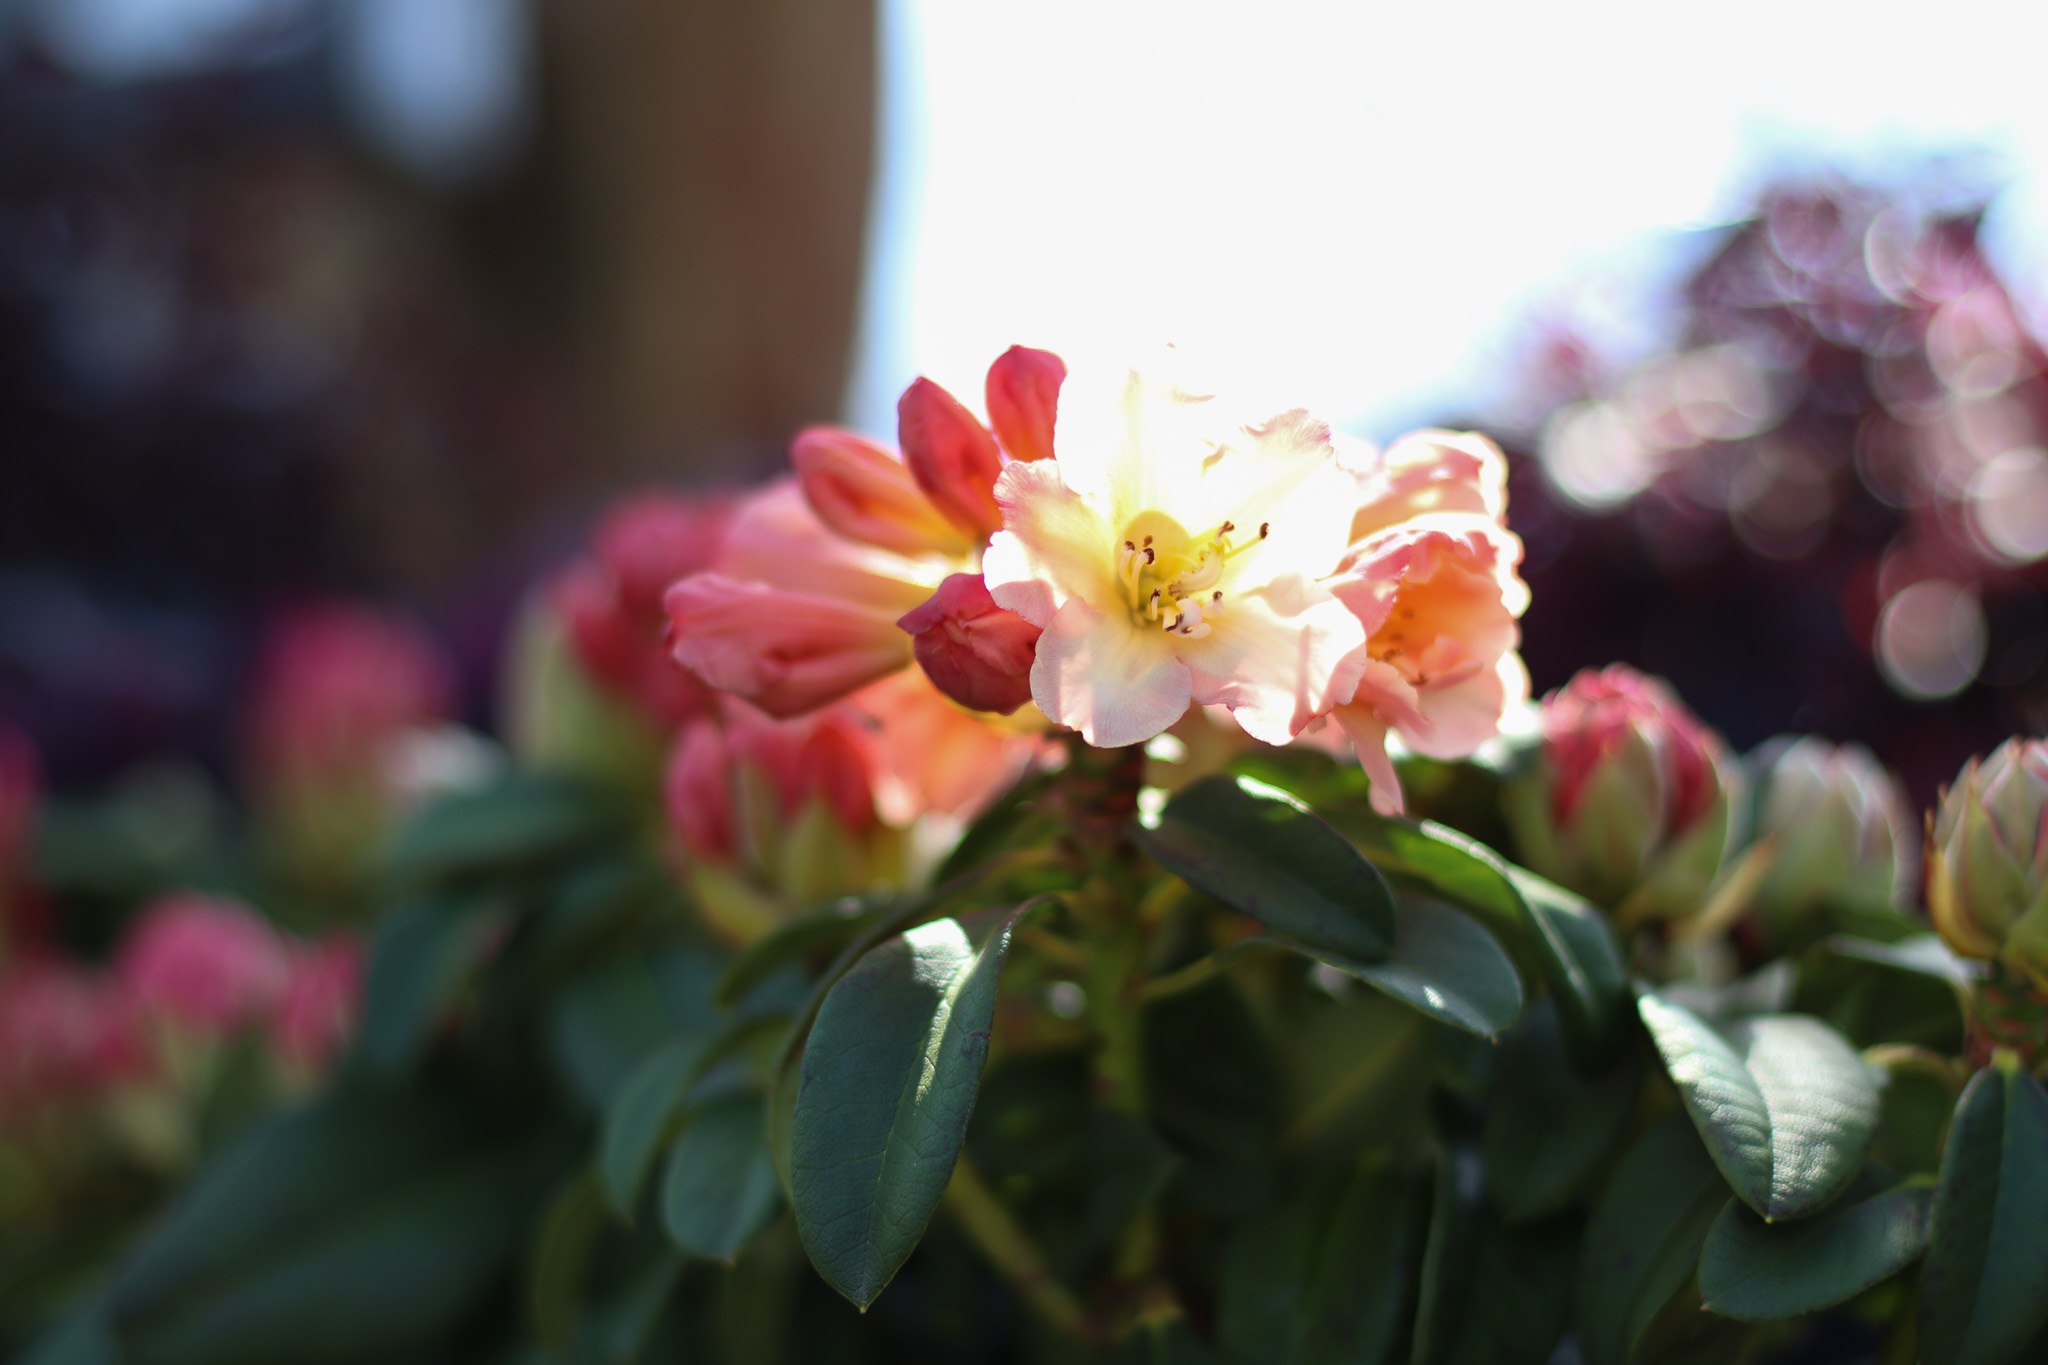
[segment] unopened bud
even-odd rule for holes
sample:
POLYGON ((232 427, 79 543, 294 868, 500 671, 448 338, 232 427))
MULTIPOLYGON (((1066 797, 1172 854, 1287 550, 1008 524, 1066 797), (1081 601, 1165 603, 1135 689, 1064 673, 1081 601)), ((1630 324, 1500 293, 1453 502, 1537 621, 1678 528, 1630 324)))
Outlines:
POLYGON ((981 575, 964 573, 947 577, 932 598, 900 619, 899 626, 913 637, 916 660, 940 692, 969 709, 1010 714, 1031 698, 1030 674, 1042 628, 995 604, 981 575))
POLYGON ((791 455, 806 501, 822 522, 845 537, 899 553, 963 555, 973 548, 926 496, 904 460, 864 437, 837 427, 816 426, 800 432, 791 445, 791 455))
POLYGON ((2048 991, 2048 791, 2048 741, 2013 738, 1981 762, 1972 758, 1944 794, 1926 835, 1927 900, 1936 927, 1951 948, 1963 956, 1996 961, 2048 991))
POLYGON ((899 402, 899 444, 917 485, 952 524, 981 546, 1004 524, 993 488, 1001 467, 1001 456, 994 437, 967 408, 940 386, 921 376, 905 391, 899 402))
POLYGON ((1004 450, 1014 459, 1026 462, 1051 458, 1059 392, 1067 373, 1066 365, 1056 353, 1020 346, 1013 346, 992 364, 986 377, 985 400, 992 427, 1004 450))
POLYGON ((1751 902, 1765 925, 1783 928, 1822 905, 1855 910, 1882 910, 1896 905, 1910 887, 1914 847, 1904 799, 1895 781, 1872 754, 1860 745, 1837 746, 1811 736, 1772 740, 1751 761, 1760 786, 1755 839, 1768 842, 1768 868, 1751 902))
POLYGON ((1623 925, 1697 912, 1721 865, 1729 834, 1733 769, 1719 740, 1658 681, 1620 665, 1582 672, 1543 702, 1541 761, 1507 789, 1505 810, 1520 858, 1531 869, 1611 909, 1623 925))

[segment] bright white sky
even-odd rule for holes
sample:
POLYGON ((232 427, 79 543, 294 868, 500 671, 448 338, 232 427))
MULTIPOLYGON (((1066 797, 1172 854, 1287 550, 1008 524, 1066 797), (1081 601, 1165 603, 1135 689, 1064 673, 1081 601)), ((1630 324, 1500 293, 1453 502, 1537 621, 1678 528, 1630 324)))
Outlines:
POLYGON ((2011 189, 1993 214, 2002 259, 2040 279, 2048 256, 2048 106, 2039 77, 2048 19, 2042 0, 1830 3, 1736 0, 1702 4, 1247 0, 885 0, 883 152, 860 354, 848 414, 863 430, 893 434, 895 396, 924 372, 978 407, 986 363, 1015 340, 1054 348, 1074 363, 1117 362, 1172 339, 1250 398, 1311 408, 1370 436, 1483 400, 1516 349, 1519 323, 1576 292, 1575 284, 1661 257, 1677 232, 1726 219, 1769 168, 1830 154, 1879 171, 1932 151, 1975 151, 2011 189))

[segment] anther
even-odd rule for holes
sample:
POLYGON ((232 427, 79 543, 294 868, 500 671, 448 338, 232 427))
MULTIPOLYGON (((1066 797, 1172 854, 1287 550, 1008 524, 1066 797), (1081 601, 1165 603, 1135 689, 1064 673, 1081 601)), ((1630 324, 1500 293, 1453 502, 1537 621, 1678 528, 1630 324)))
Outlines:
POLYGON ((1262 522, 1259 529, 1259 538, 1262 540, 1268 538, 1270 531, 1270 522, 1262 522))
POLYGON ((1137 547, 1132 541, 1127 539, 1123 542, 1125 550, 1130 552, 1135 553, 1137 547))
POLYGON ((1144 537, 1143 542, 1148 547, 1153 544, 1154 537, 1148 534, 1144 537))
POLYGON ((1228 535, 1236 529, 1232 521, 1226 520, 1219 529, 1220 534, 1228 535))
POLYGON ((1150 566, 1156 563, 1156 551, 1148 545, 1144 550, 1147 565, 1150 566))

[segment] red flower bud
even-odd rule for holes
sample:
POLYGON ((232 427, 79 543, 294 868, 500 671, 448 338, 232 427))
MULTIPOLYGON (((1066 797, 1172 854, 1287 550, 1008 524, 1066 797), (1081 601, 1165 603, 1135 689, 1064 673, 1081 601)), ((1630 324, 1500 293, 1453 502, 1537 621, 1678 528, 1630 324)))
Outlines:
POLYGON ((981 575, 962 573, 946 578, 932 598, 901 618, 898 625, 913 636, 915 658, 940 693, 971 709, 1009 714, 1031 698, 1030 673, 1042 628, 995 604, 981 575))
POLYGON ((790 451, 808 505, 828 527, 851 539, 905 554, 964 554, 972 548, 928 500, 902 459, 853 432, 830 426, 814 426, 797 434, 790 451))
POLYGON ((985 397, 991 424, 999 441, 1012 458, 1023 461, 1035 461, 1051 457, 1059 391, 1068 370, 1057 354, 1018 345, 1010 348, 991 365, 986 378, 985 397))
POLYGON ((946 518, 982 545, 1004 524, 994 496, 994 483, 1001 469, 1001 456, 995 440, 978 419, 945 389, 921 376, 905 391, 899 402, 899 443, 916 483, 946 518))

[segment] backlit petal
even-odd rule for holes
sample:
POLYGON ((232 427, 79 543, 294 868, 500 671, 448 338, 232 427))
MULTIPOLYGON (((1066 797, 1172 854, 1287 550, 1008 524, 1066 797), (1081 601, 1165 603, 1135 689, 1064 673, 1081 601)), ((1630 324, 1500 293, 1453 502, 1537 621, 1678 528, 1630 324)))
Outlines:
POLYGON ((1119 747, 1150 739, 1178 719, 1190 706, 1190 672, 1173 654, 1163 631, 1138 629, 1125 611, 1099 612, 1077 596, 1064 603, 1039 641, 1032 671, 1032 697, 1050 719, 1079 731, 1088 743, 1101 747, 1119 747))

